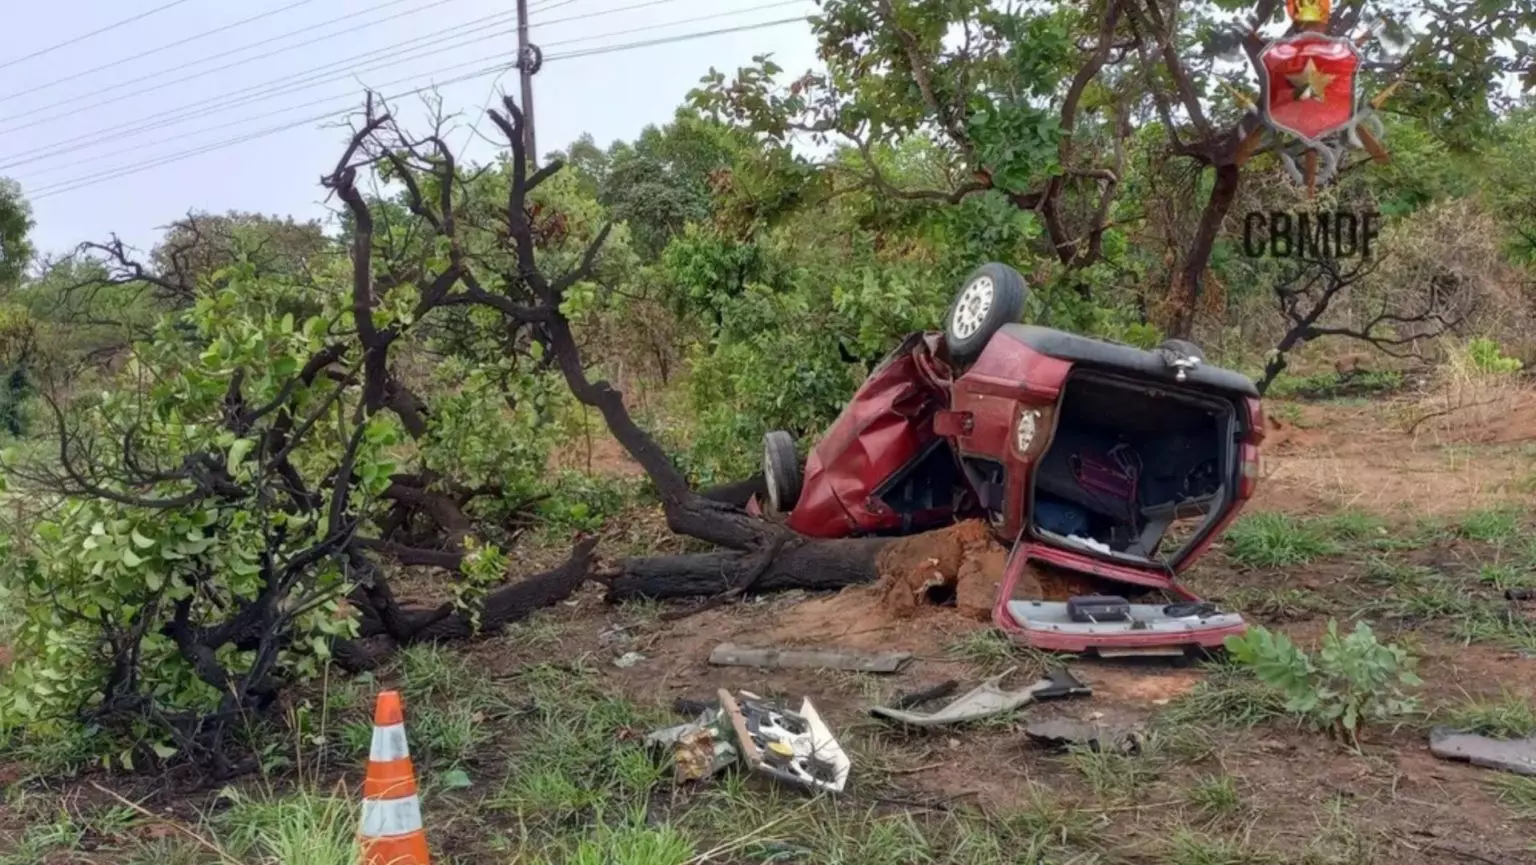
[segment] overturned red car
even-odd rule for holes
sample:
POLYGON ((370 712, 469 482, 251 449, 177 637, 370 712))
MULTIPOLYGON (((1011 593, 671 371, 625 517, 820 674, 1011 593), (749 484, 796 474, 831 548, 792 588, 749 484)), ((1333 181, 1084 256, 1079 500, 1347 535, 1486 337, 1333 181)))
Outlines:
POLYGON ((999 628, 1038 648, 1106 654, 1181 652, 1192 646, 1211 647, 1245 627, 1241 617, 1201 601, 1176 580, 1206 549, 1254 493, 1264 429, 1260 397, 1248 377, 1206 364, 1198 347, 1173 339, 1151 351, 1019 322, 1028 288, 1020 273, 996 262, 979 267, 961 287, 941 332, 911 334, 872 372, 800 467, 794 440, 784 431, 765 435, 763 464, 768 504, 801 534, 817 537, 913 533, 971 518, 984 518, 1011 551, 993 617, 999 628), (1023 573, 1032 566, 1052 567, 1126 585, 1127 595, 1163 595, 1173 603, 1134 603, 1118 594, 1073 598, 1063 603, 1013 595, 1023 573))

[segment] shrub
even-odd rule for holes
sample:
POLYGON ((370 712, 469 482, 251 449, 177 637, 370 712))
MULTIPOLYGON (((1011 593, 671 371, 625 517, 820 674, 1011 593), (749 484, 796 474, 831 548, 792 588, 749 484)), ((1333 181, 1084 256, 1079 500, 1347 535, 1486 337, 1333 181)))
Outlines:
POLYGON ((1522 367, 1522 362, 1516 358, 1505 356, 1496 340, 1484 337, 1471 339, 1467 347, 1467 355, 1474 368, 1481 372, 1491 374, 1506 374, 1519 371, 1522 367))
POLYGON ((1380 644, 1367 623, 1358 622, 1354 631, 1341 638, 1336 621, 1331 620, 1315 660, 1284 635, 1258 626, 1239 637, 1227 637, 1226 647, 1236 661, 1251 668, 1261 681, 1285 695, 1287 710, 1333 735, 1358 743, 1358 727, 1363 721, 1383 721, 1416 711, 1416 700, 1403 694, 1402 687, 1423 684, 1413 670, 1416 662, 1402 647, 1380 644))

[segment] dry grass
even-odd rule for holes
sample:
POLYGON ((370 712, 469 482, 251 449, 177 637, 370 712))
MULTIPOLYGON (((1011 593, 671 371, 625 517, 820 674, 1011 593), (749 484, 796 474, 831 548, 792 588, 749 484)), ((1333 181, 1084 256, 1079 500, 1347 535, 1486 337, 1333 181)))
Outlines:
POLYGON ((1441 352, 1444 359, 1419 395, 1392 407, 1402 430, 1413 438, 1415 445, 1426 443, 1436 447, 1474 440, 1504 425, 1523 408, 1528 409, 1536 399, 1536 390, 1525 376, 1488 371, 1478 368, 1465 345, 1442 339, 1441 352))
POLYGON ((1280 434, 1265 445, 1266 472, 1259 488, 1260 508, 1305 513, 1342 507, 1361 507, 1385 514, 1411 511, 1418 515, 1446 516, 1475 508, 1536 503, 1536 452, 1528 444, 1536 430, 1536 386, 1524 375, 1479 371, 1463 346, 1446 344, 1449 361, 1423 382, 1390 400, 1322 406, 1298 406, 1280 434))

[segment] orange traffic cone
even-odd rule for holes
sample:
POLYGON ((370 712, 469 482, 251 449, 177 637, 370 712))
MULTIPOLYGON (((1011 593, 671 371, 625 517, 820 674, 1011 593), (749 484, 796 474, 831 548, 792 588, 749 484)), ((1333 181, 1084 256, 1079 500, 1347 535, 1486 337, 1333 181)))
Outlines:
POLYGON ((359 833, 363 865, 429 865, 429 855, 414 772, 407 743, 400 694, 394 690, 378 694, 370 755, 365 779, 361 827, 359 833))

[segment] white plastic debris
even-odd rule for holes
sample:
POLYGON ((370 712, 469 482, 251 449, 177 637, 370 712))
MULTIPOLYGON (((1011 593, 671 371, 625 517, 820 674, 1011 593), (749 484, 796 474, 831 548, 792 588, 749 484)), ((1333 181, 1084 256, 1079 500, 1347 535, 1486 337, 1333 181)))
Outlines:
POLYGON ((1073 541, 1082 546, 1104 553, 1111 553, 1112 549, 1106 544, 1095 539, 1082 537, 1075 535, 1070 535, 1069 540, 1073 541))

